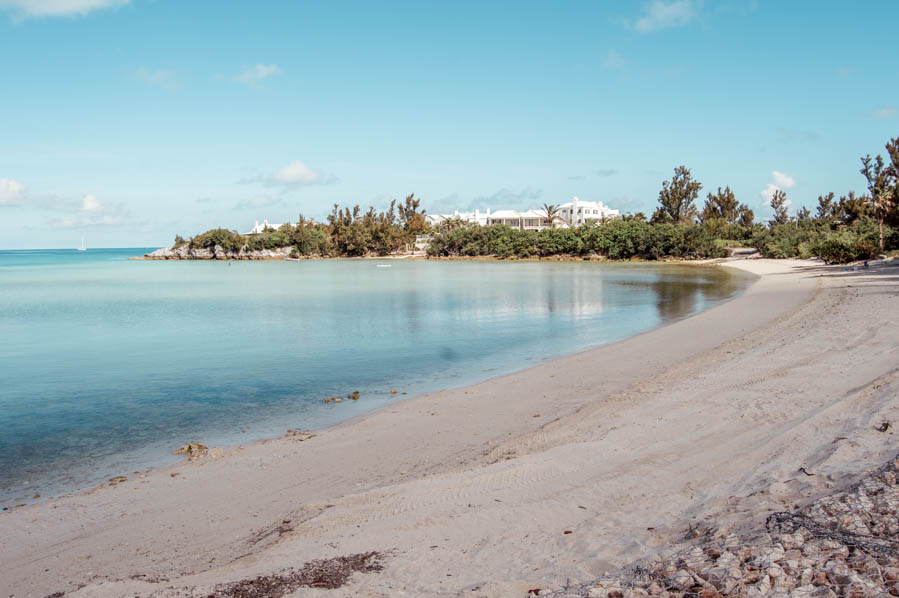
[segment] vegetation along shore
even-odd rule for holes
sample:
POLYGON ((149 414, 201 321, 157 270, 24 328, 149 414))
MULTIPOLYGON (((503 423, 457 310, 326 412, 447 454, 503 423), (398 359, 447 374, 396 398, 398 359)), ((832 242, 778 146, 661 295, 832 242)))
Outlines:
MULTIPOLYGON (((673 177, 662 184, 655 213, 648 217, 640 212, 572 228, 548 228, 538 231, 516 229, 503 224, 479 225, 451 219, 430 227, 420 199, 410 194, 401 204, 393 200, 387 210, 334 207, 325 224, 299 217, 298 222, 247 236, 219 227, 187 239, 177 236, 174 245, 146 255, 146 259, 275 259, 319 257, 423 256, 434 257, 551 258, 562 256, 613 259, 713 258, 726 256, 733 247, 755 248, 764 258, 818 257, 831 264, 870 259, 899 249, 899 136, 886 143, 887 160, 880 155, 862 157, 860 171, 866 184, 866 193, 859 195, 852 191, 839 197, 832 191, 818 197, 815 213, 804 207, 791 212, 786 192, 777 189, 771 198, 772 218, 762 223, 745 203, 740 203, 728 186, 707 194, 701 209, 697 204, 703 186, 684 165, 676 168, 673 177)), ((544 205, 545 216, 553 222, 557 206, 544 205)))

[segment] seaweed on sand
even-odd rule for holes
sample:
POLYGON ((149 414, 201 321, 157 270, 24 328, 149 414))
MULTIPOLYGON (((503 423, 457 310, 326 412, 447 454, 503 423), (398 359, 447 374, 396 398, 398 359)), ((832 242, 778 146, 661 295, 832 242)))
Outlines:
POLYGON ((308 562, 298 569, 289 569, 276 574, 258 577, 220 585, 206 598, 280 598, 302 587, 333 589, 343 586, 355 572, 367 573, 380 571, 384 568, 380 561, 382 555, 375 551, 308 562))

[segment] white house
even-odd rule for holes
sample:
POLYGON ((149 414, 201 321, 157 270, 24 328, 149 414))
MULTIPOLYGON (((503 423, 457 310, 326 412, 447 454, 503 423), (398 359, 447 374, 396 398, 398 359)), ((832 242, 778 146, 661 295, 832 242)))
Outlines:
POLYGON ((564 203, 559 206, 559 214, 561 218, 571 226, 575 227, 583 225, 590 221, 599 222, 619 217, 619 210, 612 209, 600 202, 581 201, 577 196, 574 196, 571 202, 564 203))
POLYGON ((511 210, 502 210, 481 212, 477 210, 470 212, 462 212, 456 211, 452 214, 428 214, 425 219, 430 225, 435 226, 447 221, 460 220, 468 224, 476 224, 482 226, 490 224, 502 224, 520 230, 532 230, 539 231, 550 227, 554 224, 556 228, 566 228, 580 226, 588 222, 599 222, 619 217, 619 210, 612 209, 600 202, 581 201, 576 195, 571 202, 560 205, 554 223, 551 223, 544 209, 540 208, 523 211, 511 210))
POLYGON ((472 212, 461 212, 457 210, 450 214, 426 214, 426 220, 432 227, 446 221, 459 220, 469 224, 477 224, 481 226, 488 224, 491 212, 490 209, 483 213, 477 208, 472 212))
POLYGON ((531 209, 526 211, 506 210, 498 210, 490 215, 489 224, 501 224, 521 230, 532 230, 539 231, 551 227, 551 223, 544 210, 539 210, 531 209))
POLYGON ((254 235, 263 233, 268 228, 276 230, 284 224, 270 224, 266 219, 261 223, 257 220, 252 230, 244 234, 250 235, 254 235))

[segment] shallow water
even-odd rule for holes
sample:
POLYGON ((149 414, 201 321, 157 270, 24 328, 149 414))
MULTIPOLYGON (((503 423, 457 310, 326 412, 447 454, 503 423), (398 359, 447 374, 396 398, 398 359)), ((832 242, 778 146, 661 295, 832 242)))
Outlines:
POLYGON ((0 507, 88 487, 109 477, 174 461, 171 451, 190 439, 213 445, 245 443, 293 428, 321 428, 409 395, 471 383, 555 357, 618 340, 690 315, 733 297, 751 282, 751 277, 728 269, 665 264, 607 264, 584 262, 477 262, 368 260, 318 260, 295 262, 192 262, 126 261, 147 250, 0 251, 0 507), (361 400, 325 405, 322 398, 359 390, 361 400))

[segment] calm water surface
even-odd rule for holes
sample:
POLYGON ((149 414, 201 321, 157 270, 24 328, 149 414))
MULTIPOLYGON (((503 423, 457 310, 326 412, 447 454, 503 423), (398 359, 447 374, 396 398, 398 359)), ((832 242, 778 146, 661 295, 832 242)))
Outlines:
POLYGON ((0 507, 30 501, 36 492, 44 497, 88 487, 111 476, 172 462, 171 450, 194 438, 210 445, 245 443, 293 428, 320 428, 397 400, 391 388, 410 395, 474 382, 548 359, 628 337, 713 306, 739 293, 752 278, 726 269, 644 264, 334 260, 294 262, 127 262, 145 249, 74 251, 0 251, 0 507), (323 397, 360 391, 361 400, 325 406, 323 397))

